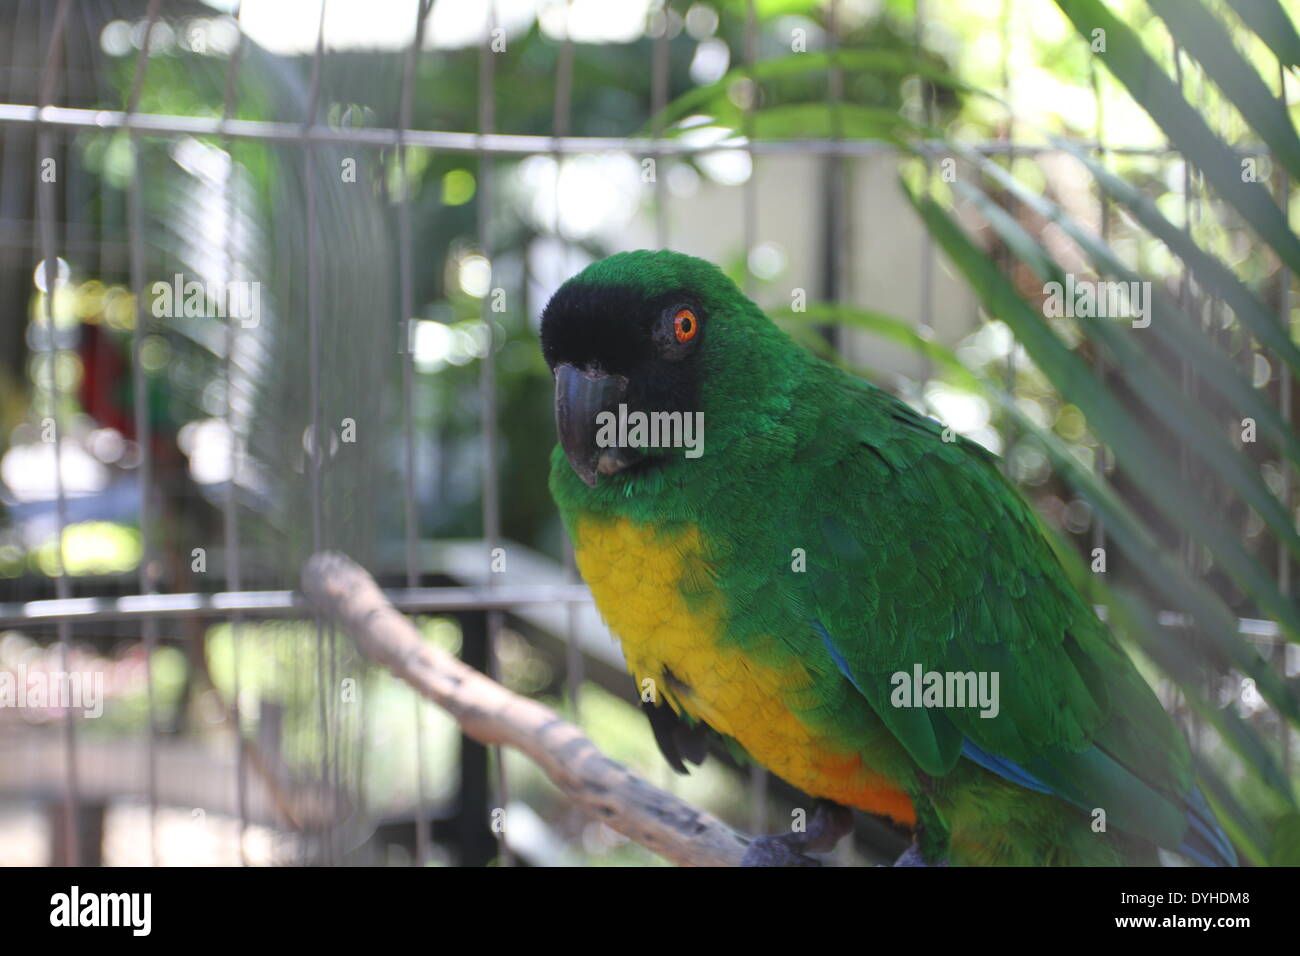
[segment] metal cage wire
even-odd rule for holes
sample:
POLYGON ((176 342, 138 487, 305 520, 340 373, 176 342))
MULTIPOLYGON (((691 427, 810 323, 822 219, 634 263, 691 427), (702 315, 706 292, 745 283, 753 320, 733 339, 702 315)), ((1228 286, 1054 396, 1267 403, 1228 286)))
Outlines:
MULTIPOLYGON (((307 109, 300 124, 235 118, 237 81, 244 41, 242 28, 229 59, 222 115, 218 118, 140 113, 138 108, 149 65, 151 37, 161 14, 162 0, 150 0, 125 111, 64 108, 53 101, 71 0, 58 0, 36 104, 0 103, 0 124, 36 129, 40 155, 50 155, 55 138, 87 130, 127 132, 134 149, 143 137, 213 137, 228 147, 237 141, 296 146, 302 150, 306 204, 306 273, 312 436, 321 434, 319 264, 315 239, 318 224, 311 154, 324 143, 373 148, 394 147, 404 182, 408 148, 468 154, 479 158, 477 242, 490 263, 494 157, 610 152, 664 158, 743 148, 755 162, 767 155, 818 155, 833 161, 832 190, 842 200, 846 164, 856 159, 897 151, 890 143, 831 138, 769 141, 754 138, 752 120, 757 97, 758 22, 753 0, 746 4, 743 50, 752 85, 741 137, 705 146, 664 137, 661 116, 668 99, 668 31, 665 21, 650 47, 653 135, 648 138, 571 136, 573 39, 566 32, 561 42, 554 106, 554 136, 521 135, 496 131, 494 101, 495 57, 484 40, 479 51, 477 132, 411 129, 415 70, 423 46, 432 0, 418 0, 410 47, 403 53, 397 127, 340 129, 317 122, 328 0, 321 0, 307 109)), ((245 589, 240 561, 240 535, 232 480, 222 501, 223 537, 228 558, 226 590, 215 593, 161 594, 151 567, 150 428, 141 363, 145 270, 139 165, 134 163, 128 196, 129 274, 136 307, 132 346, 136 433, 141 450, 141 555, 137 594, 117 598, 75 597, 63 561, 68 516, 60 468, 55 468, 59 543, 56 599, 0 604, 0 627, 53 623, 65 668, 73 626, 97 622, 136 621, 151 662, 159 620, 189 615, 230 622, 237 656, 241 626, 247 619, 312 617, 317 644, 322 783, 337 782, 337 706, 331 715, 326 690, 337 656, 334 631, 292 591, 245 589)), ((497 678, 496 641, 505 613, 533 604, 564 604, 568 609, 566 676, 570 707, 577 710, 584 657, 574 637, 574 607, 591 601, 584 585, 508 586, 464 587, 419 587, 418 525, 415 501, 414 370, 408 320, 414 314, 412 228, 409 196, 404 189, 397 204, 401 402, 405 588, 386 592, 404 613, 463 611, 487 612, 489 670, 497 678)), ((483 540, 489 552, 502 540, 496 443, 497 399, 493 350, 488 347, 481 362, 483 540)), ((61 460, 63 435, 58 409, 53 294, 58 247, 52 187, 38 182, 37 248, 45 268, 49 415, 54 420, 56 460, 61 460)), ((64 722, 65 782, 62 823, 71 860, 81 859, 75 815, 80 800, 75 719, 69 712, 64 722)), ((842 201, 830 203, 832 298, 844 302, 851 240, 842 201)), ((157 730, 152 672, 148 667, 148 795, 151 825, 151 858, 158 863, 157 730)), ((418 781, 415 863, 427 861, 431 839, 426 813, 422 710, 418 703, 413 717, 418 781)), ((328 547, 322 516, 322 441, 313 440, 308 455, 313 549, 328 547)), ((238 743, 240 854, 247 822, 247 764, 239 708, 240 664, 236 655, 232 723, 238 743)), ((932 322, 934 251, 928 235, 919 250, 922 327, 932 322)), ((1055 147, 1015 142, 1010 132, 1007 139, 970 144, 981 155, 1014 158, 1055 151, 1055 147)), ((746 252, 756 247, 759 207, 754 174, 743 185, 742 237, 746 252)), ((1133 147, 1103 142, 1100 115, 1094 142, 1080 144, 1101 156, 1135 154, 1182 158, 1172 147, 1133 147)), ((669 246, 671 209, 663 175, 653 183, 655 237, 660 248, 669 246)), ((1272 621, 1241 619, 1240 632, 1266 647, 1281 648, 1286 642, 1272 621)), ((765 777, 760 772, 752 781, 753 828, 760 829, 766 814, 765 777)), ((505 807, 509 797, 502 756, 495 753, 496 806, 505 807)), ((827 24, 830 50, 838 45, 839 3, 830 0, 827 24)), ((844 95, 841 70, 830 67, 830 98, 835 103, 844 95)), ((230 424, 230 346, 225 355, 226 419, 230 424)), ((921 45, 926 9, 916 0, 916 44, 921 45)), ((1292 422, 1290 379, 1282 390, 1282 414, 1292 422)), ((341 858, 327 833, 321 856, 329 863, 341 858)), ((1289 563, 1281 560, 1278 584, 1289 595, 1289 563)), ((1165 611, 1159 623, 1173 628, 1185 622, 1182 616, 1165 611)), ((236 336, 237 319, 231 315, 226 330, 228 344, 236 336)), ((1289 731, 1283 725, 1281 750, 1290 759, 1289 731)), ((1103 194, 1100 221, 1107 231, 1110 219, 1103 194)), ((1094 546, 1104 545, 1104 529, 1094 525, 1094 546)), ((509 849, 498 831, 499 854, 508 863, 509 849)), ((564 245, 557 203, 554 237, 564 245)), ((484 298, 481 318, 491 328, 490 306, 484 298)), ((1292 504, 1289 469, 1282 501, 1292 504)), ((495 24, 495 3, 488 2, 488 26, 495 24)), ((571 583, 576 581, 571 552, 566 561, 571 583)), ((238 28, 242 10, 237 2, 231 17, 238 28)), ((1268 153, 1260 147, 1239 150, 1243 155, 1268 153)), ((746 268, 746 291, 752 291, 753 273, 746 268)), ((231 443, 232 462, 239 458, 238 442, 231 443)), ((1283 179, 1281 199, 1290 193, 1283 179)))

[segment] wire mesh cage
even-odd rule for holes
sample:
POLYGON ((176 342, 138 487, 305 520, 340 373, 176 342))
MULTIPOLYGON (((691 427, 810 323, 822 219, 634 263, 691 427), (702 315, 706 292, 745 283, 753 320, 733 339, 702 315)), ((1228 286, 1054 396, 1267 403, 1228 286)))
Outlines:
MULTIPOLYGON (((47 695, 0 716, 0 792, 13 863, 651 863, 653 855, 572 811, 527 760, 480 745, 377 668, 299 590, 299 571, 314 553, 340 550, 367 568, 430 642, 522 693, 553 700, 610 752, 754 832, 787 819, 799 793, 760 771, 724 764, 674 783, 633 711, 637 693, 586 589, 546 492, 553 387, 535 342, 540 309, 562 280, 601 255, 628 247, 676 248, 716 260, 795 337, 990 449, 1102 591, 1089 591, 1105 618, 1126 630, 1214 782, 1208 792, 1256 863, 1268 861, 1271 822, 1292 811, 1295 650, 1291 572, 1295 527, 1289 233, 1291 143, 1242 106, 1195 38, 1124 5, 1127 20, 1173 43, 1159 52, 1173 95, 1215 115, 1225 152, 1196 151, 1136 113, 1120 59, 1123 23, 1106 21, 1114 59, 1097 56, 1073 6, 1010 0, 990 13, 959 3, 484 3, 18 2, 0 13, 0 48, 10 51, 0 110, 0 295, 7 352, 0 583, 0 667, 47 695), (1046 306, 1055 277, 1144 278, 1155 320, 1147 339, 1046 306), (1227 162, 1271 203, 1281 227, 1213 174, 1227 162), (1152 469, 1119 466, 1137 448, 1152 469), (1048 119, 1044 97, 1073 97, 1048 119), (963 76, 976 40, 983 65, 963 76), (1073 362, 1093 376, 1079 393, 1073 362), (1035 325, 1008 298, 1033 304, 1035 325)), ((889 860, 907 845, 903 828, 864 818, 842 860, 889 860)), ((1269 37, 1240 34, 1289 130, 1292 89, 1285 64, 1263 63, 1269 37)))

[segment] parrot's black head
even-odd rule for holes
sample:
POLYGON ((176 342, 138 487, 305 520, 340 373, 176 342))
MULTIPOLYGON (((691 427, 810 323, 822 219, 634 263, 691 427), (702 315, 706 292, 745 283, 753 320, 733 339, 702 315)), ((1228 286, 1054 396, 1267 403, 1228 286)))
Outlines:
POLYGON ((710 264, 674 253, 637 252, 617 255, 596 263, 564 284, 551 299, 542 314, 541 339, 543 354, 555 377, 555 410, 558 438, 572 468, 588 486, 595 486, 598 474, 613 475, 629 469, 654 467, 674 456, 662 449, 603 442, 601 425, 624 413, 693 415, 700 410, 701 359, 716 304, 709 286, 719 278, 734 290, 734 286, 710 264), (700 266, 708 267, 710 283, 692 282, 700 266))

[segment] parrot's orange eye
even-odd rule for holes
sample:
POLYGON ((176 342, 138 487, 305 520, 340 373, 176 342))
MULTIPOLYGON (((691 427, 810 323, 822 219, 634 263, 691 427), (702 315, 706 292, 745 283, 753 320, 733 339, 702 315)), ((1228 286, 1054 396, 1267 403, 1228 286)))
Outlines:
POLYGON ((685 344, 697 335, 699 323, 695 315, 690 309, 681 309, 676 314, 674 320, 674 330, 677 341, 685 344))

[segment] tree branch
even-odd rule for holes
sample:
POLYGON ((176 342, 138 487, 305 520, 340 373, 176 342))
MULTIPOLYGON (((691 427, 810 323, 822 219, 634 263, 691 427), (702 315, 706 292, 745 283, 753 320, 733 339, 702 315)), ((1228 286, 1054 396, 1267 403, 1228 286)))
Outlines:
POLYGON ((605 755, 578 729, 538 702, 512 692, 423 639, 413 625, 388 602, 370 575, 347 556, 329 552, 314 555, 302 570, 302 589, 313 605, 344 624, 360 650, 431 701, 448 711, 468 735, 483 744, 512 746, 535 761, 567 796, 593 817, 672 862, 689 866, 739 866, 748 841, 716 818, 659 789, 605 755))

